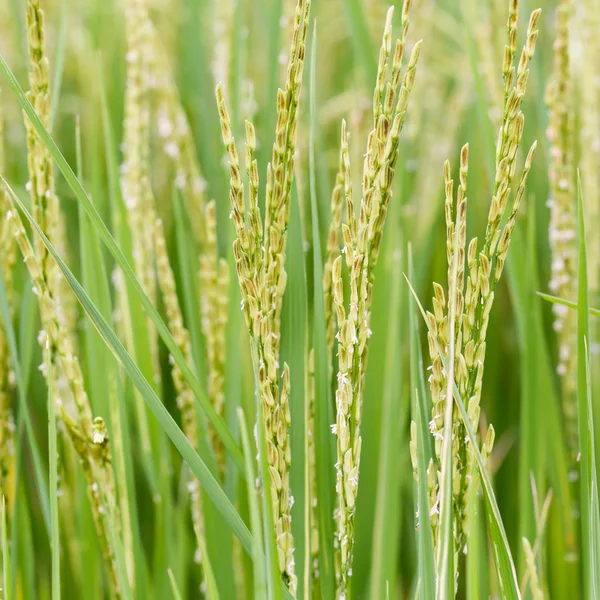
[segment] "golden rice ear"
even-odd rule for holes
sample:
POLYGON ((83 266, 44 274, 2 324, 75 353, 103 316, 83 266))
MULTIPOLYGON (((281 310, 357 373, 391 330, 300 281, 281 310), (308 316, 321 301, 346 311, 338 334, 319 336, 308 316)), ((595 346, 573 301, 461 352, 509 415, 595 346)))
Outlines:
POLYGON ((48 269, 49 262, 43 263, 29 241, 20 215, 14 203, 12 190, 8 189, 8 199, 10 206, 7 216, 11 232, 15 237, 32 281, 34 293, 37 297, 43 329, 37 339, 44 351, 48 353, 53 366, 49 374, 46 363, 42 369, 57 405, 59 415, 80 462, 86 482, 91 511, 96 527, 112 589, 118 590, 118 579, 114 557, 114 551, 108 520, 114 517, 116 502, 114 482, 111 465, 111 449, 108 443, 108 433, 101 417, 93 423, 91 410, 78 357, 69 331, 65 330, 65 324, 61 314, 60 287, 56 286, 57 278, 50 277, 48 269), (63 379, 67 385, 67 391, 62 384, 63 379), (73 410, 75 417, 68 414, 73 410))
POLYGON ((298 107, 300 97, 310 5, 310 0, 297 0, 285 86, 277 91, 277 120, 271 159, 267 167, 265 194, 265 222, 261 221, 258 198, 259 184, 257 164, 254 155, 257 141, 252 123, 246 123, 246 169, 249 181, 249 211, 245 207, 238 155, 227 110, 222 85, 217 86, 216 95, 223 140, 229 156, 231 205, 237 238, 234 242, 234 253, 246 322, 252 341, 251 347, 258 374, 259 416, 264 422, 270 478, 274 485, 272 503, 279 569, 292 595, 296 593, 297 581, 294 564, 294 541, 291 531, 291 497, 289 489, 289 472, 291 456, 289 436, 289 407, 287 402, 290 384, 289 370, 285 364, 280 372, 279 360, 281 308, 287 280, 285 256, 297 135, 298 107), (280 393, 279 374, 284 377, 280 393))
MULTIPOLYGON (((460 152, 459 181, 456 196, 449 161, 444 166, 446 235, 448 271, 448 291, 456 287, 456 295, 453 299, 449 294, 446 310, 438 299, 446 295, 439 292, 441 286, 435 285, 436 296, 433 301, 435 315, 430 314, 431 330, 436 332, 437 339, 430 333, 429 345, 432 367, 430 381, 433 403, 433 416, 431 427, 436 442, 435 446, 437 458, 441 461, 445 399, 447 376, 442 367, 437 348, 447 349, 451 343, 456 353, 454 368, 455 383, 462 397, 468 400, 468 417, 474 430, 478 429, 481 390, 484 368, 487 329, 494 298, 494 287, 500 278, 506 259, 517 215, 536 148, 535 142, 527 155, 510 213, 506 215, 516 168, 517 153, 524 131, 524 118, 521 108, 527 84, 528 66, 535 49, 539 11, 535 11, 530 18, 526 41, 516 68, 515 63, 517 47, 518 1, 511 0, 509 7, 508 36, 502 68, 505 90, 500 130, 496 146, 495 175, 483 249, 478 250, 477 237, 466 243, 467 191, 469 148, 466 144, 460 152), (451 301, 457 309, 454 323, 447 323, 451 301), (448 340, 448 334, 454 330, 454 339, 448 340)), ((471 488, 478 485, 475 473, 474 452, 466 442, 465 427, 457 413, 454 417, 453 429, 455 437, 453 462, 459 466, 453 477, 453 496, 457 551, 466 547, 466 499, 471 488)), ((494 442, 491 433, 483 446, 488 455, 494 442)), ((439 494, 439 486, 436 481, 435 499, 439 494)))
POLYGON ((373 126, 368 136, 362 176, 362 194, 359 206, 355 208, 349 157, 346 123, 342 120, 339 169, 332 199, 332 217, 327 259, 324 276, 324 287, 326 294, 326 309, 329 320, 328 337, 331 362, 332 348, 336 338, 338 360, 335 433, 337 437, 336 483, 337 505, 335 510, 336 532, 336 571, 337 597, 346 597, 351 576, 354 548, 354 523, 355 501, 358 490, 360 465, 362 396, 366 366, 368 341, 371 336, 370 315, 375 268, 379 255, 399 150, 399 141, 415 76, 421 42, 415 44, 402 78, 401 71, 408 26, 408 11, 411 4, 407 1, 404 5, 402 16, 402 32, 394 47, 391 70, 389 66, 392 44, 392 8, 388 11, 381 44, 373 100, 373 126), (343 247, 339 250, 340 207, 342 188, 346 202, 346 223, 341 224, 343 247), (348 294, 344 293, 342 252, 348 271, 348 294), (334 311, 337 317, 337 334, 333 335, 332 321, 334 311))

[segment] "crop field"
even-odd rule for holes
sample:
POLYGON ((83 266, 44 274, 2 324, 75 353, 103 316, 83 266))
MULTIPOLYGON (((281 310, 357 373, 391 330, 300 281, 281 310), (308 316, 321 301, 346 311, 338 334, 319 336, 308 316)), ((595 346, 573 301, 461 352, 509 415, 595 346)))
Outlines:
POLYGON ((600 599, 600 508, 595 430, 600 426, 600 2, 596 0, 405 0, 394 7, 383 0, 0 0, 0 598, 4 600, 309 600, 600 599))

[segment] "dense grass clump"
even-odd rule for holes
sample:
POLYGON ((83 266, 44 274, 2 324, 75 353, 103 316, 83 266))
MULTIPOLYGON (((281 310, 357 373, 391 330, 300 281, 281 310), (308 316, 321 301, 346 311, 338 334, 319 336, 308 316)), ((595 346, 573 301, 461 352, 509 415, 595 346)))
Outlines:
POLYGON ((600 9, 591 1, 539 0, 539 9, 518 1, 405 0, 396 10, 379 0, 247 0, 27 0, 0 4, 0 410, 0 541, 3 598, 383 599, 388 598, 600 598, 600 524, 595 439, 600 391, 597 326, 600 302, 600 104, 597 31, 600 9))

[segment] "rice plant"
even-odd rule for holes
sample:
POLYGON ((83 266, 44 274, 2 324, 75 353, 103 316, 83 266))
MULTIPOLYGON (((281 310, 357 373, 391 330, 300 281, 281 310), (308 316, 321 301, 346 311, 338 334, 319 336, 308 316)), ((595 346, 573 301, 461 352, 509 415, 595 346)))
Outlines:
POLYGON ((149 0, 6 0, 0 3, 0 526, 2 598, 353 599, 600 598, 600 510, 596 464, 599 392, 600 240, 600 159, 597 30, 600 8, 591 0, 504 1, 405 0, 395 8, 382 0, 285 1, 149 0))

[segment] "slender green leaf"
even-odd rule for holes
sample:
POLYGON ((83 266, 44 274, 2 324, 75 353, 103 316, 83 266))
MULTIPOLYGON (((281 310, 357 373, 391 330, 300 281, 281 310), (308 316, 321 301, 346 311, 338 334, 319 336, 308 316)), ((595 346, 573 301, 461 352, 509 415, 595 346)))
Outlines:
POLYGON ((17 98, 22 108, 56 163, 72 191, 85 210, 87 215, 108 249, 119 265, 141 303, 185 378, 190 385, 201 405, 227 449, 235 459, 238 467, 243 471, 243 456, 225 423, 212 406, 203 388, 187 363, 166 325, 145 293, 131 266, 111 234, 91 200, 53 139, 41 121, 3 57, 0 54, 0 71, 17 98))
MULTIPOLYGON (((264 555, 262 529, 258 496, 257 491, 253 484, 249 483, 248 488, 248 497, 250 509, 250 519, 254 545, 253 554, 257 557, 254 561, 254 599, 261 600, 268 598, 268 590, 266 572, 266 566, 263 559, 264 555)), ((244 414, 242 409, 238 408, 238 415, 242 444, 245 457, 247 477, 247 482, 255 482, 254 462, 254 458, 249 439, 244 414)))
POLYGON ((208 468, 195 451, 183 433, 133 361, 121 342, 70 270, 61 258, 19 198, 15 194, 8 184, 4 182, 13 200, 19 207, 43 242, 58 265, 69 285, 75 294, 83 309, 117 360, 121 364, 166 433, 179 451, 183 458, 217 507, 246 550, 251 554, 251 534, 208 468))
MULTIPOLYGON (((428 405, 423 374, 424 370, 417 317, 414 307, 414 302, 409 302, 409 325, 411 352, 410 361, 411 375, 412 409, 413 417, 416 425, 417 461, 419 475, 417 485, 417 538, 420 599, 435 598, 435 561, 429 511, 429 496, 427 480, 427 472, 433 453, 430 440, 431 436, 428 426, 430 410, 428 405)), ((412 249, 409 244, 409 277, 413 277, 413 270, 412 249)))
POLYGON ((176 581, 175 577, 171 568, 168 569, 168 574, 173 594, 174 600, 183 600, 176 581))
POLYGON ((583 572, 583 588, 585 597, 596 600, 600 597, 600 565, 597 560, 598 550, 595 539, 598 528, 599 514, 592 511, 597 507, 597 480, 595 471, 594 440, 590 433, 590 425, 593 428, 591 410, 591 383, 589 379, 588 346, 590 331, 586 240, 581 181, 578 177, 578 240, 579 244, 578 259, 577 360, 577 379, 580 462, 580 499, 581 545, 583 572))
POLYGON ((53 62, 54 68, 54 75, 51 88, 52 92, 51 99, 51 114, 50 118, 51 128, 55 121, 58 112, 64 71, 64 65, 67 41, 69 13, 69 0, 62 0, 61 5, 61 15, 55 54, 53 62))
MULTIPOLYGON (((38 492, 45 526, 49 540, 51 536, 50 504, 47 478, 45 472, 38 443, 36 439, 31 420, 30 410, 27 400, 28 379, 25 374, 29 372, 29 368, 22 370, 17 348, 16 339, 7 299, 6 288, 2 269, 0 269, 0 319, 6 335, 11 356, 11 362, 17 383, 19 403, 19 409, 23 417, 28 444, 32 455, 36 485, 38 492)), ((26 299, 31 297, 29 294, 25 297, 22 307, 27 315, 27 309, 34 305, 26 299)), ((23 320, 29 327, 33 326, 34 318, 23 320)), ((34 336, 27 335, 26 338, 29 342, 34 336)))
MULTIPOLYGON (((538 291, 537 294, 539 296, 543 299, 551 303, 560 305, 565 306, 577 310, 578 306, 577 302, 574 302, 538 291)), ((588 310, 590 315, 600 317, 600 309, 596 309, 591 307, 588 310)))
POLYGON ((309 151, 313 262, 313 337, 315 368, 315 449, 317 459, 317 494, 319 542, 319 577, 322 598, 332 598, 334 594, 333 537, 332 521, 333 467, 335 463, 330 424, 334 422, 326 334, 325 315, 323 299, 323 270, 316 184, 314 145, 314 137, 316 125, 316 76, 317 30, 315 25, 312 38, 310 66, 310 86, 311 142, 309 151))
POLYGON ((8 538, 8 527, 6 503, 6 498, 3 494, 1 501, 2 501, 1 510, 1 526, 2 530, 1 537, 2 554, 3 576, 3 598, 7 600, 12 600, 13 596, 11 574, 11 559, 9 551, 8 538))
POLYGON ((370 588, 370 598, 383 598, 384 591, 396 574, 396 566, 398 537, 389 535, 390 529, 394 530, 398 525, 400 508, 398 500, 399 483, 402 470, 398 464, 397 456, 405 448, 404 444, 405 418, 408 413, 402 406, 403 395, 398 393, 398 364, 401 359, 401 338, 399 327, 400 318, 405 313, 401 309, 401 282, 402 262, 399 250, 391 254, 392 265, 388 267, 389 278, 391 287, 388 310, 386 315, 389 332, 386 346, 385 375, 384 379, 380 433, 379 464, 378 468, 375 516, 373 523, 373 547, 371 559, 370 588))
POLYGON ((47 346, 44 355, 47 373, 48 389, 48 400, 47 404, 48 416, 48 442, 49 464, 49 481, 51 524, 51 552, 52 574, 52 600, 60 600, 61 595, 59 517, 58 504, 58 475, 57 460, 58 456, 55 405, 53 389, 52 358, 49 346, 47 346))

